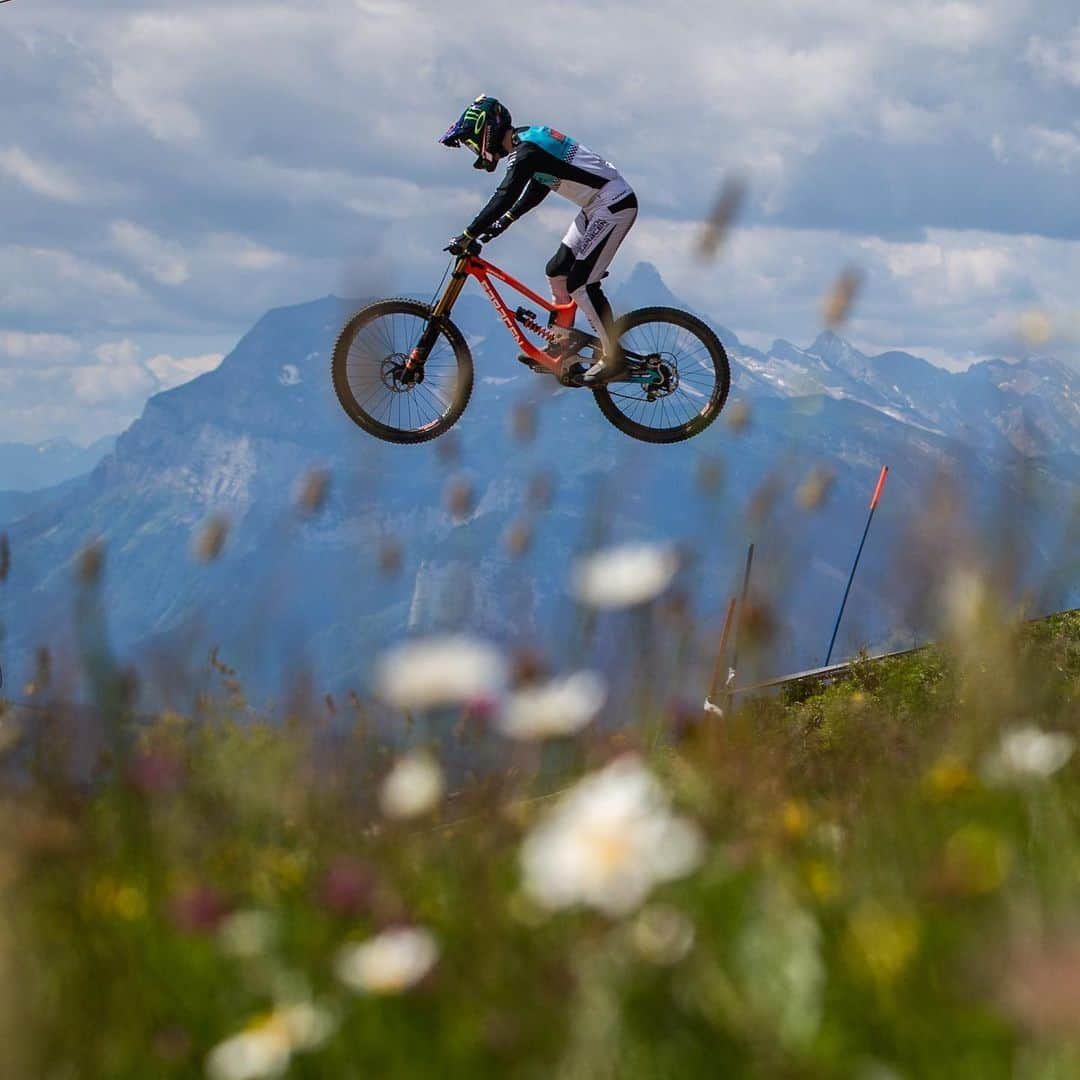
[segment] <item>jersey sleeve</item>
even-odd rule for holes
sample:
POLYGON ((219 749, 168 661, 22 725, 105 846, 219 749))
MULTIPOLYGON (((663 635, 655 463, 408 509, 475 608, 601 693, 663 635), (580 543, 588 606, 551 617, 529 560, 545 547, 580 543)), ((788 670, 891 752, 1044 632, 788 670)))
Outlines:
POLYGON ((540 204, 553 189, 532 178, 517 201, 509 211, 515 220, 521 217, 540 204))
POLYGON ((467 227, 466 232, 472 237, 478 236, 501 215, 512 207, 522 194, 536 170, 532 145, 528 144, 520 144, 507 160, 507 171, 501 183, 485 206, 467 227))

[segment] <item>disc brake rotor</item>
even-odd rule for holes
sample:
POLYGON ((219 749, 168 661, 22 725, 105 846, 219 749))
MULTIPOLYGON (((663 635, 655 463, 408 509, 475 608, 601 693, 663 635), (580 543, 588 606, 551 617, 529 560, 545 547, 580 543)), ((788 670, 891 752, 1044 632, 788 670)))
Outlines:
POLYGON ((409 393, 423 380, 423 367, 410 372, 406 365, 408 358, 404 353, 393 353, 384 358, 381 365, 380 375, 383 385, 393 393, 409 393))
POLYGON ((679 377, 677 363, 674 359, 658 355, 654 355, 647 358, 647 368, 659 377, 657 382, 653 383, 646 388, 646 397, 650 402, 673 394, 679 388, 679 377))

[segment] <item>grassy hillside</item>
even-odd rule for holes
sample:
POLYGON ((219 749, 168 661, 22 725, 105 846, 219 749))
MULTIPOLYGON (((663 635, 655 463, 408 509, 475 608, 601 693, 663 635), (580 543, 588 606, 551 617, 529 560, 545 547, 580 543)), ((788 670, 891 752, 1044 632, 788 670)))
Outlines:
MULTIPOLYGON (((724 718, 683 711, 626 715, 621 730, 524 739, 596 709, 586 684, 516 695, 514 711, 475 695, 466 709, 449 708, 436 680, 437 657, 414 658, 405 690, 384 670, 384 697, 411 706, 401 723, 406 750, 389 748, 365 703, 300 702, 284 725, 252 720, 230 670, 218 663, 221 689, 189 716, 162 715, 146 726, 125 721, 122 693, 102 692, 111 712, 92 771, 79 770, 62 716, 6 713, 1 726, 8 763, 0 822, 0 1030, 13 1076, 156 1077, 567 1076, 1062 1077, 1080 1074, 1080 797, 1074 740, 1080 728, 1080 614, 1017 629, 968 596, 949 647, 889 662, 858 664, 845 681, 751 702, 724 718)), ((461 681, 467 658, 458 655, 446 678, 461 681)), ((534 674, 518 663, 517 686, 534 674)))

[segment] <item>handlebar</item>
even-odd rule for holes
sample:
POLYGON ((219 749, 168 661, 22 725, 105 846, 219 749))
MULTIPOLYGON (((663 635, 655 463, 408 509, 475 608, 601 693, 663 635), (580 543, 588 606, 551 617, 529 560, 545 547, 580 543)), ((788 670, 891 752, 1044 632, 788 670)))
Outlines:
POLYGON ((482 248, 482 244, 476 240, 472 240, 465 248, 461 248, 454 244, 450 244, 443 248, 442 250, 456 256, 468 255, 473 256, 480 255, 482 248))

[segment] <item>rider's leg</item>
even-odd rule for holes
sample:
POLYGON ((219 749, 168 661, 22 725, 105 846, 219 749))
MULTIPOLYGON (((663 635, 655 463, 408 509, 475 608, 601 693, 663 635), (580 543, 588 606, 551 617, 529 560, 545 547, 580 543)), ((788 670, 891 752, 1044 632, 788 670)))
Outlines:
MULTIPOLYGON (((568 304, 571 298, 567 286, 567 275, 574 262, 574 254, 572 249, 564 240, 555 254, 547 264, 546 269, 553 302, 560 305, 568 304)), ((556 324, 561 324, 556 317, 556 324)))
POLYGON ((620 245, 636 219, 637 209, 636 200, 632 195, 594 213, 586 234, 587 250, 578 256, 568 275, 567 287, 572 297, 585 314, 601 341, 607 365, 606 370, 602 360, 597 360, 586 375, 587 380, 614 374, 621 365, 614 330, 614 317, 600 282, 620 245))

